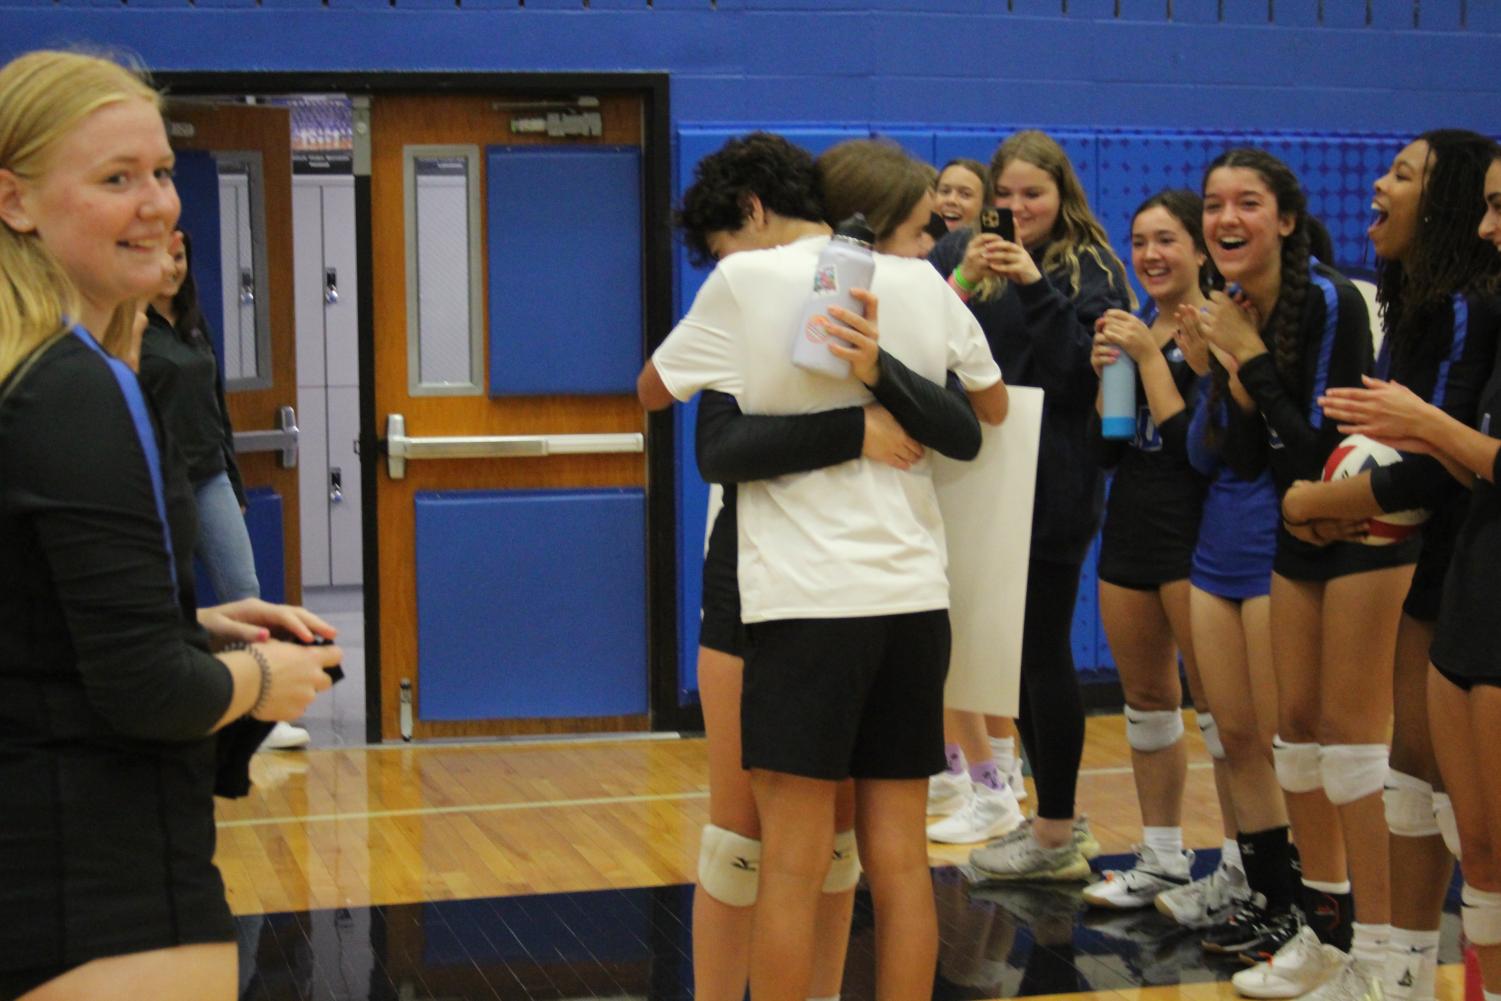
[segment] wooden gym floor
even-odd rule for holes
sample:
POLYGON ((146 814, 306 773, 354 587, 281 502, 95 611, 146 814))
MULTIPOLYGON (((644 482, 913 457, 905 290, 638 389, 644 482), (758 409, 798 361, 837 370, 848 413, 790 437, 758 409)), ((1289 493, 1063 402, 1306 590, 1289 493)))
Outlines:
MULTIPOLYGON (((708 807, 702 739, 604 739, 518 743, 397 745, 256 755, 252 796, 220 803, 218 860, 241 931, 244 999, 337 999, 500 998, 509 1001, 636 997, 673 1001, 692 997, 689 919, 698 837, 708 807)), ((931 849, 942 939, 936 998, 965 999, 1065 995, 1108 1001, 1203 1001, 1236 997, 1227 980, 1235 968, 1208 961, 1194 939, 1154 912, 1088 913, 1078 898, 1078 886, 972 888, 954 867, 970 849, 935 845, 931 849)), ((1140 827, 1122 719, 1090 718, 1078 797, 1106 854, 1094 864, 1124 866, 1140 827)), ((1211 770, 1193 726, 1184 823, 1186 844, 1202 850, 1197 870, 1213 866, 1221 836, 1211 770)), ((843 997, 848 1001, 874 998, 871 915, 863 889, 856 913, 843 997)), ((1460 968, 1441 968, 1439 1001, 1460 1001, 1460 968)), ((1446 914, 1443 962, 1457 961, 1458 918, 1446 914)))

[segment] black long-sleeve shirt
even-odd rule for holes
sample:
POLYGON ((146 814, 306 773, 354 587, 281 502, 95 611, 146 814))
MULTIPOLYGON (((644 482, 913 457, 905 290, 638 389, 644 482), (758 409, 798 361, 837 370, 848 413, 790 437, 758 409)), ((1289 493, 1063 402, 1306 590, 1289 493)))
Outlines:
POLYGON ((220 369, 209 339, 201 329, 180 331, 156 310, 148 307, 148 324, 142 339, 139 374, 141 383, 156 408, 169 441, 181 453, 190 482, 198 484, 222 471, 227 473, 242 506, 246 503, 242 481, 234 458, 233 437, 220 369))
MULTIPOLYGON (((1280 496, 1296 480, 1319 480, 1327 458, 1342 438, 1335 421, 1326 419, 1315 401, 1327 388, 1362 385, 1361 376, 1372 371, 1373 353, 1368 310, 1363 296, 1347 278, 1320 262, 1310 262, 1310 284, 1299 323, 1299 369, 1291 394, 1283 384, 1274 363, 1273 348, 1240 366, 1239 379, 1259 408, 1260 416, 1242 414, 1237 406, 1229 408, 1233 421, 1264 420, 1268 447, 1267 460, 1280 496)), ((1250 435, 1229 435, 1225 449, 1243 450, 1250 435)), ((1232 456, 1236 469, 1255 464, 1246 454, 1232 456)))
MULTIPOLYGON (((971 298, 968 305, 979 322, 1009 386, 1037 386, 1045 391, 1033 515, 1031 559, 1057 563, 1081 563, 1099 524, 1103 506, 1103 478, 1096 459, 1097 417, 1094 408, 1098 382, 1090 363, 1095 320, 1110 308, 1129 309, 1130 301, 1124 272, 1104 266, 1092 253, 1080 253, 1078 291, 1073 293, 1068 269, 1059 266, 1030 287, 1009 283, 1003 293, 989 301, 971 298)), ((935 247, 929 259, 945 278, 962 262, 971 234, 966 228, 950 233, 935 247)))
POLYGON ((101 356, 71 332, 49 346, 30 367, 7 380, 0 409, 0 757, 42 743, 100 745, 141 742, 192 742, 204 738, 229 705, 233 684, 227 668, 209 653, 207 637, 195 622, 191 563, 196 522, 191 489, 176 463, 164 456, 164 500, 176 563, 176 591, 146 455, 116 375, 101 356))
MULTIPOLYGON (((743 415, 734 397, 715 391, 701 393, 696 428, 696 449, 700 472, 706 482, 731 484, 820 469, 860 457, 863 447, 864 425, 863 407, 848 407, 814 414, 789 416, 743 415)), ((873 393, 913 439, 949 457, 967 461, 979 453, 981 438, 978 421, 959 380, 951 372, 944 387, 914 373, 895 357, 880 351, 880 375, 873 393)))

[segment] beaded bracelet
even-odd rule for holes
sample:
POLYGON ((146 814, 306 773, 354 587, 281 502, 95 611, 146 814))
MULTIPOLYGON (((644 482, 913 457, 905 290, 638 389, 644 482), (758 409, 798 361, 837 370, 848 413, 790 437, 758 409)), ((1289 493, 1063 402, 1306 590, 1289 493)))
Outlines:
POLYGON ((236 642, 225 647, 226 652, 233 652, 242 651, 248 653, 258 666, 260 679, 257 699, 246 714, 252 716, 263 708, 270 694, 271 684, 271 669, 270 664, 264 653, 253 644, 242 642, 236 642))

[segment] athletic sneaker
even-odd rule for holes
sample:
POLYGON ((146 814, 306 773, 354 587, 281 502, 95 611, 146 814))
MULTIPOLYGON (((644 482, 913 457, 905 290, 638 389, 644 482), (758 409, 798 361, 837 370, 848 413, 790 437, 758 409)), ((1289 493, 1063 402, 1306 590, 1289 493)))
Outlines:
POLYGON ((1148 845, 1140 844, 1134 847, 1136 858, 1134 866, 1127 870, 1105 870, 1102 879, 1085 887, 1082 894, 1085 901, 1093 906, 1116 909, 1133 909, 1148 907, 1161 892, 1189 885, 1193 852, 1179 852, 1177 856, 1161 855, 1148 845))
POLYGON ((927 808, 926 813, 931 816, 945 816, 958 812, 972 797, 973 782, 967 772, 952 773, 945 770, 931 777, 929 781, 927 808))
POLYGON ((277 722, 261 743, 259 750, 289 750, 305 748, 310 744, 310 733, 305 729, 286 722, 277 722))
POLYGON ((1254 894, 1222 922, 1204 931, 1201 940, 1203 951, 1224 955, 1240 955, 1249 963, 1255 963, 1276 953, 1299 930, 1299 922, 1291 910, 1273 910, 1268 908, 1265 896, 1254 894))
POLYGON ((1305 996, 1305 1001, 1383 1001, 1383 993, 1380 980, 1380 970, 1378 965, 1349 960, 1337 974, 1328 978, 1305 996))
POLYGON ((987 841, 1005 835, 1018 828, 1023 822, 1024 818, 1010 788, 1004 784, 999 790, 993 790, 981 784, 974 784, 973 795, 958 811, 928 826, 927 835, 930 841, 951 844, 973 844, 987 841))
POLYGON ((1279 951, 1249 969, 1238 972, 1232 977, 1232 984, 1242 996, 1258 999, 1285 999, 1301 997, 1342 972, 1350 963, 1349 956, 1334 947, 1322 943, 1311 928, 1303 926, 1279 951))
POLYGON ((992 880, 1037 881, 1070 881, 1087 879, 1091 873, 1089 865, 1073 841, 1054 848, 1043 847, 1034 837, 1031 826, 1016 829, 1023 832, 1020 836, 1006 837, 971 852, 970 862, 984 878, 992 880))
POLYGON ((1243 903, 1249 899, 1251 892, 1243 871, 1232 864, 1223 861, 1207 875, 1181 887, 1166 890, 1155 897, 1156 909, 1186 928, 1209 928, 1224 921, 1243 903))
POLYGON ((1073 843, 1085 860, 1091 860, 1096 858, 1101 854, 1102 850, 1100 843, 1094 837, 1089 825, 1087 815, 1081 813, 1074 821, 1072 833, 1073 843))
POLYGON ((1420 948, 1388 946, 1382 978, 1383 993, 1387 1001, 1434 1001, 1433 988, 1434 983, 1437 947, 1429 946, 1420 948), (1426 989, 1422 995, 1414 992, 1420 989, 1426 989))

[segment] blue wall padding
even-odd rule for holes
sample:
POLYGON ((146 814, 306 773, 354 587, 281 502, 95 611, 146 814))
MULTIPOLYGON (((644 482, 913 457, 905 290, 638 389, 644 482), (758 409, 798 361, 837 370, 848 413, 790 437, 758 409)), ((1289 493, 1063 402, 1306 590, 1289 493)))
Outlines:
MULTIPOLYGON (((283 517, 281 496, 271 487, 254 487, 247 489, 247 508, 245 519, 253 551, 255 567, 263 600, 282 604, 285 600, 285 576, 283 517)), ((201 562, 195 559, 194 572, 196 598, 200 608, 217 604, 218 599, 201 562)))
POLYGON ((674 407, 674 433, 681 446, 676 450, 675 463, 678 488, 676 502, 678 532, 679 628, 679 702, 691 701, 690 694, 697 692, 697 651, 701 620, 703 565, 706 535, 709 488, 699 476, 695 456, 695 426, 698 401, 697 396, 691 402, 674 407))
POLYGON ((645 576, 645 498, 640 489, 418 492, 415 499, 419 688, 418 711, 423 720, 444 720, 604 716, 646 713, 648 705, 645 576))
POLYGON ((193 245, 192 272, 196 283, 200 306, 210 326, 210 337, 222 369, 223 361, 223 317, 220 207, 217 163, 209 152, 195 150, 178 151, 174 171, 174 181, 182 206, 179 227, 191 237, 193 245))
POLYGON ((487 147, 487 209, 490 396, 631 393, 643 358, 641 176, 640 151, 632 147, 516 147, 487 147))

